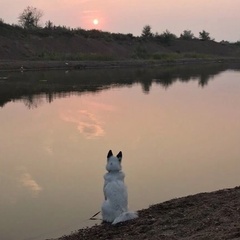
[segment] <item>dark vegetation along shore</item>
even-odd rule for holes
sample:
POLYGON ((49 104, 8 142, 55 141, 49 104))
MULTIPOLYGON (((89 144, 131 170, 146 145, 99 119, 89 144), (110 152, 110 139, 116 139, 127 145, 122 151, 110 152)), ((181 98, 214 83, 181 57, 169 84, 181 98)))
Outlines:
POLYGON ((166 30, 161 34, 155 34, 151 33, 151 28, 147 31, 143 29, 142 35, 137 37, 130 34, 113 33, 96 30, 72 29, 62 26, 56 26, 50 25, 43 27, 31 27, 26 28, 16 25, 10 25, 5 23, 0 18, 0 70, 26 70, 57 69, 61 68, 66 69, 100 68, 107 67, 123 67, 148 66, 166 64, 184 64, 200 62, 238 61, 240 57, 240 42, 230 43, 226 41, 216 42, 209 37, 196 38, 191 35, 191 31, 184 31, 184 34, 178 37, 166 30))
POLYGON ((96 225, 90 228, 81 229, 70 235, 59 238, 59 240, 90 240, 97 239, 106 240, 111 239, 120 240, 139 240, 143 239, 166 240, 189 240, 193 239, 202 240, 213 240, 240 239, 240 186, 232 189, 226 189, 208 193, 201 193, 194 195, 175 199, 159 204, 153 205, 146 209, 139 211, 139 218, 131 221, 118 224, 114 226, 107 224, 96 225))

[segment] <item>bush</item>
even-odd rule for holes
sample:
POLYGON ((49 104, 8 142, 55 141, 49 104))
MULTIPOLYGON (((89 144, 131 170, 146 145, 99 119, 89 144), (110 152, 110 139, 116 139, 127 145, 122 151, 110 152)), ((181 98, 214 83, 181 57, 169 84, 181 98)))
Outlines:
POLYGON ((167 29, 166 31, 159 35, 157 34, 156 33, 155 38, 161 42, 162 43, 169 45, 171 44, 171 42, 177 39, 177 36, 169 31, 167 29))
POLYGON ((208 41, 213 39, 210 38, 210 34, 204 30, 201 32, 199 32, 199 39, 201 39, 203 41, 208 41))
POLYGON ((111 35, 114 40, 121 41, 125 41, 132 40, 134 38, 132 34, 127 34, 115 33, 111 33, 111 35))
POLYGON ((240 41, 238 41, 233 44, 240 47, 240 41))
POLYGON ((194 34, 190 31, 192 30, 184 30, 182 34, 180 36, 181 39, 188 40, 192 40, 194 38, 194 34))

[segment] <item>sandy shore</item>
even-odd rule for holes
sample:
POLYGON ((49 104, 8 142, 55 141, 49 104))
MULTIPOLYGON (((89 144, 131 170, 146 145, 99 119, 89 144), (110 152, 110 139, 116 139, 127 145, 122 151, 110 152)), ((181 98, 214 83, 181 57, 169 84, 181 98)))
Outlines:
POLYGON ((201 240, 224 239, 240 239, 240 187, 236 187, 231 189, 226 189, 208 193, 201 193, 194 195, 171 200, 163 203, 154 205, 138 212, 140 218, 114 226, 107 224, 96 225, 90 228, 81 229, 71 235, 62 237, 57 240, 87 240, 100 239, 105 240, 110 239, 121 240, 119 239, 129 240, 154 239, 169 240, 182 239, 186 240, 195 239, 201 240))
POLYGON ((149 67, 169 65, 197 64, 212 63, 224 63, 240 62, 240 58, 226 58, 212 58, 206 59, 208 58, 198 59, 178 59, 166 60, 168 59, 162 60, 139 60, 105 61, 50 61, 44 60, 46 61, 28 60, 0 60, 0 71, 21 71, 36 70, 34 71, 44 70, 65 69, 63 70, 82 69, 91 69, 102 68, 137 67, 149 67))

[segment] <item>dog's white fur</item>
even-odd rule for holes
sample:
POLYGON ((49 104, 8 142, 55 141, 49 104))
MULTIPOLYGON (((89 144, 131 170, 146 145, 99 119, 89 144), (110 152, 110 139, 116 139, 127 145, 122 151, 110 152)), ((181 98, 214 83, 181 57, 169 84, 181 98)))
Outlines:
POLYGON ((138 217, 137 213, 128 211, 128 197, 127 188, 124 182, 125 175, 122 171, 121 163, 122 157, 122 152, 119 152, 117 156, 113 156, 111 149, 107 156, 107 161, 106 170, 108 171, 104 176, 104 190, 103 188, 105 200, 102 205, 102 213, 103 221, 108 222, 115 224, 129 220, 134 219, 138 217))

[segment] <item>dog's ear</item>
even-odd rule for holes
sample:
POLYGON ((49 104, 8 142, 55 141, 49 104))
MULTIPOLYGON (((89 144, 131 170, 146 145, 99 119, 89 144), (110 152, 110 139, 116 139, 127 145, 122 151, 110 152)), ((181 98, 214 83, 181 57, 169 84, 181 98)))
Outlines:
POLYGON ((120 151, 117 155, 117 157, 121 163, 122 157, 122 152, 120 151))
POLYGON ((107 157, 107 158, 111 158, 109 157, 113 156, 112 150, 109 150, 107 157))

